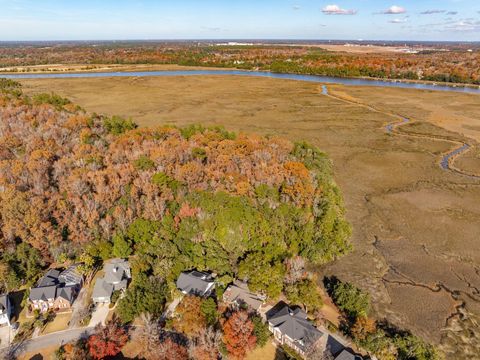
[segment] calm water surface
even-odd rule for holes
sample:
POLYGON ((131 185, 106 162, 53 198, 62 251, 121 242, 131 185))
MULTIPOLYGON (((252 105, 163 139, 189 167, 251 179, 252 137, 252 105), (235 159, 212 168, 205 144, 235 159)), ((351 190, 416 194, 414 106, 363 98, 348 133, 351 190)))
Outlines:
POLYGON ((333 83, 347 85, 388 87, 403 88, 444 91, 480 94, 480 88, 465 87, 414 83, 406 83, 383 80, 359 79, 332 77, 313 75, 285 74, 255 71, 227 70, 177 70, 173 71, 147 71, 113 72, 80 73, 18 74, 0 75, 0 77, 16 79, 37 79, 60 78, 90 78, 113 77, 149 77, 172 76, 219 75, 228 75, 271 78, 313 82, 322 83, 333 83))

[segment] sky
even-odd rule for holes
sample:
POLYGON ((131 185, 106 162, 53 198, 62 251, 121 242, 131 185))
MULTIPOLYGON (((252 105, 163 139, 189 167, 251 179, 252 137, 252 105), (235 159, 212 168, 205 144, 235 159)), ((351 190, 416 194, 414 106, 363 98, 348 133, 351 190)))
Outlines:
POLYGON ((375 0, 331 0, 327 1, 309 0, 107 0, 0 0, 0 41, 57 40, 118 40, 141 39, 329 39, 471 41, 480 41, 480 0, 398 0, 393 1, 375 0))

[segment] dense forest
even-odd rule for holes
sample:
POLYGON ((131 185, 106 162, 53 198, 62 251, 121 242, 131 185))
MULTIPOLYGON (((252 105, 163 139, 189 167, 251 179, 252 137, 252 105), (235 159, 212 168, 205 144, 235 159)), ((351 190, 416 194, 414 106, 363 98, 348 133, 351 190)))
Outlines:
POLYGON ((286 73, 296 73, 346 77, 364 77, 419 80, 472 84, 480 84, 480 51, 476 49, 452 48, 448 51, 424 50, 417 53, 373 53, 357 54, 345 52, 332 52, 306 46, 264 46, 260 45, 246 46, 215 46, 211 44, 173 43, 105 43, 103 44, 70 44, 47 46, 8 46, 0 47, 0 68, 17 71, 14 67, 51 64, 176 64, 190 66, 203 66, 228 67, 251 70, 255 69, 286 73))
MULTIPOLYGON (((130 258, 133 279, 124 296, 114 293, 115 317, 104 326, 97 326, 89 338, 62 345, 55 353, 57 359, 102 359, 118 355, 129 340, 139 345, 141 359, 193 358, 215 360, 222 354, 241 359, 256 347, 265 346, 271 336, 268 327, 255 312, 230 308, 221 302, 223 290, 235 277, 247 280, 250 288, 275 300, 282 292, 290 304, 300 306, 318 321, 322 300, 315 275, 308 271, 308 264, 324 264, 350 251, 350 225, 346 222, 340 192, 333 180, 330 161, 324 153, 305 143, 292 143, 282 138, 230 133, 222 128, 209 128, 197 125, 184 128, 166 126, 139 129, 132 120, 88 113, 68 100, 54 94, 24 95, 18 83, 0 78, 0 291, 11 291, 31 286, 48 267, 80 261, 86 275, 99 268, 103 261, 115 257, 130 258), (176 309, 176 316, 163 323, 161 317, 167 302, 175 296, 175 280, 182 271, 192 268, 216 272, 216 299, 185 296, 176 309), (143 325, 130 329, 123 326, 135 320, 143 325)), ((325 278, 325 288, 342 313, 344 319, 340 329, 358 345, 383 359, 440 359, 438 352, 418 337, 369 317, 370 299, 368 294, 350 284, 325 278)), ((23 323, 14 341, 28 338, 36 327, 52 320, 38 313, 35 319, 23 323)), ((308 348, 307 358, 318 359, 319 347, 308 348)), ((84 315, 88 322, 92 308, 87 308, 84 315)), ((299 357, 285 348, 293 360, 299 357)))
POLYGON ((61 264, 69 259, 93 266, 104 259, 134 255, 132 262, 134 276, 146 283, 151 276, 170 287, 181 271, 193 268, 217 272, 219 284, 227 284, 236 276, 247 279, 252 289, 276 298, 286 285, 294 295, 296 282, 282 281, 289 276, 289 261, 299 257, 317 265, 330 261, 349 251, 350 228, 345 219, 341 195, 332 178, 330 162, 325 154, 305 143, 294 144, 282 138, 230 133, 224 129, 193 126, 186 128, 162 127, 138 129, 132 120, 89 114, 67 100, 53 94, 43 94, 31 97, 23 95, 17 83, 3 79, 0 100, 0 266, 4 286, 9 290, 32 284, 41 274, 40 269, 54 263, 61 264))

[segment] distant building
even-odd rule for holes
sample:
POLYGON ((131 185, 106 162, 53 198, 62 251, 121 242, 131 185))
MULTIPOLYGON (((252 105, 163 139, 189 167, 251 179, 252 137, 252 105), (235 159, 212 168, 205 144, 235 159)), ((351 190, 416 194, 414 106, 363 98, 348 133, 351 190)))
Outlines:
POLYGON ((177 287, 182 293, 186 294, 199 296, 204 297, 209 296, 214 288, 214 281, 210 273, 196 271, 194 270, 187 272, 182 272, 176 282, 177 287))
POLYGON ((223 295, 223 301, 230 304, 235 304, 239 306, 245 305, 254 310, 258 311, 265 301, 265 297, 251 292, 248 287, 247 283, 239 280, 235 280, 234 283, 228 286, 223 295))
POLYGON ((62 311, 69 310, 75 300, 77 295, 83 284, 83 277, 78 271, 78 265, 73 265, 62 271, 55 269, 49 269, 45 275, 41 278, 40 278, 35 287, 31 288, 29 297, 29 301, 33 310, 37 310, 44 312, 51 310, 58 311, 62 311))
POLYGON ((92 299, 94 303, 110 303, 112 295, 114 291, 125 291, 128 285, 128 282, 131 278, 131 271, 129 262, 127 260, 119 259, 114 259, 106 263, 104 268, 105 276, 96 280, 92 295, 92 299))
POLYGON ((6 295, 0 295, 0 325, 6 325, 10 326, 10 321, 13 309, 13 307, 9 298, 8 294, 4 294, 6 295))

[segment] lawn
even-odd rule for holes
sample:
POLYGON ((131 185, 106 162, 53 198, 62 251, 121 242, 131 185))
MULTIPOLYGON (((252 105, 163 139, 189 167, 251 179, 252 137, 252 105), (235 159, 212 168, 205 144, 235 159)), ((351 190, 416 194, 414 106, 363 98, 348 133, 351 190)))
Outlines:
POLYGON ((42 359, 54 359, 54 354, 58 347, 56 346, 51 346, 43 349, 39 351, 32 352, 28 352, 20 355, 18 358, 20 360, 42 359))
POLYGON ((272 341, 270 341, 262 348, 256 348, 255 350, 251 352, 247 355, 246 360, 284 360, 285 358, 284 354, 274 345, 272 341))
POLYGON ((68 313, 64 314, 57 314, 52 322, 48 323, 42 332, 42 335, 45 335, 51 333, 68 329, 68 325, 71 318, 72 313, 68 313))

